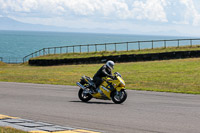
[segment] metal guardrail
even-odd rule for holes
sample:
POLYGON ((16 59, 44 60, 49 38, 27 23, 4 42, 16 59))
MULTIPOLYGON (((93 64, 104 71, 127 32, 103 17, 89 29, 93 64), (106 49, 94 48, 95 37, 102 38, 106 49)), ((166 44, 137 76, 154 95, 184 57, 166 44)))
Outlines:
POLYGON ((173 39, 171 40, 158 40, 140 41, 124 42, 112 43, 96 44, 78 45, 68 46, 54 47, 44 48, 32 53, 28 55, 23 58, 23 62, 25 62, 34 57, 47 55, 52 54, 73 53, 80 53, 85 52, 89 53, 90 52, 109 51, 128 51, 132 50, 151 49, 158 48, 163 47, 161 48, 174 47, 178 47, 186 45, 190 45, 191 47, 194 45, 200 45, 200 39, 173 39), (199 41, 198 43, 196 42, 199 41))

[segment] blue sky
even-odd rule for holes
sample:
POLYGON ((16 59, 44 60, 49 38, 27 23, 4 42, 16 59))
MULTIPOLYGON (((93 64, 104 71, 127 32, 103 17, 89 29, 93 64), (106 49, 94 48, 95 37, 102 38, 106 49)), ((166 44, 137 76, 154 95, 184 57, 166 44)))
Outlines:
POLYGON ((95 32, 101 29, 112 32, 132 34, 138 33, 141 34, 163 34, 200 36, 200 0, 0 0, 0 17, 7 17, 23 22, 34 24, 40 24, 58 26, 62 26, 71 28, 82 29, 86 29, 91 30, 95 32))

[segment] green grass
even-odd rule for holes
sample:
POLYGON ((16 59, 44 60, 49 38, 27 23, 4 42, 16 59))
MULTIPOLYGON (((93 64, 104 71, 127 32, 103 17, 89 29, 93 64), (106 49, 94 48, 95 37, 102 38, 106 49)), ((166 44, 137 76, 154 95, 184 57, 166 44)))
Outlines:
POLYGON ((0 66, 2 66, 6 64, 0 61, 0 66))
POLYGON ((37 59, 59 59, 76 58, 80 58, 97 57, 107 56, 120 55, 136 54, 140 54, 155 53, 169 52, 178 51, 185 51, 200 50, 200 45, 195 45, 191 47, 191 46, 172 47, 169 47, 165 49, 163 48, 148 49, 144 49, 139 51, 140 50, 123 51, 115 51, 117 52, 113 51, 112 52, 104 51, 98 52, 82 53, 76 53, 60 54, 53 54, 32 58, 32 60, 37 59))
MULTIPOLYGON (((130 63, 116 63, 114 71, 117 71, 121 73, 126 83, 126 88, 129 89, 141 90, 156 91, 168 92, 185 93, 200 94, 200 58, 192 58, 188 59, 169 60, 161 61, 136 62, 130 63)), ((98 69, 103 65, 101 64, 91 64, 87 65, 72 65, 54 66, 42 67, 38 66, 20 65, 6 65, 0 66, 0 81, 13 82, 24 82, 31 83, 50 84, 73 85, 80 79, 82 75, 93 76, 98 69)))
POLYGON ((0 133, 29 133, 27 132, 26 132, 12 128, 6 127, 0 127, 0 133))

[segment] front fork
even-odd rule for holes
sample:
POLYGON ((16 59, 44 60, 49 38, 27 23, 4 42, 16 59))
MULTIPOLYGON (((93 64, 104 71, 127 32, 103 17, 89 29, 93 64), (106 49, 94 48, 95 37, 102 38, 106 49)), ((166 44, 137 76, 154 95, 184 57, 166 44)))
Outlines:
POLYGON ((126 89, 123 87, 117 87, 116 90, 118 93, 122 91, 120 90, 126 89))
POLYGON ((121 90, 126 88, 122 87, 117 87, 116 90, 116 98, 120 99, 122 97, 122 93, 121 90))

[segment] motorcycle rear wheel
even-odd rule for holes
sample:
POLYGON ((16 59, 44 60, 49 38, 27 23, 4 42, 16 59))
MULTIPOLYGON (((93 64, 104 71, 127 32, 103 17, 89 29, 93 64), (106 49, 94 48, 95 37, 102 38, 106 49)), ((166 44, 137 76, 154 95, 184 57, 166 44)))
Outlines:
POLYGON ((112 94, 111 92, 111 97, 112 101, 116 104, 120 104, 124 102, 127 98, 127 94, 125 90, 121 90, 121 94, 122 94, 120 98, 117 98, 116 92, 115 90, 112 94))
POLYGON ((83 89, 81 87, 78 93, 79 99, 84 102, 87 102, 92 99, 92 97, 89 93, 85 94, 83 93, 83 89))

